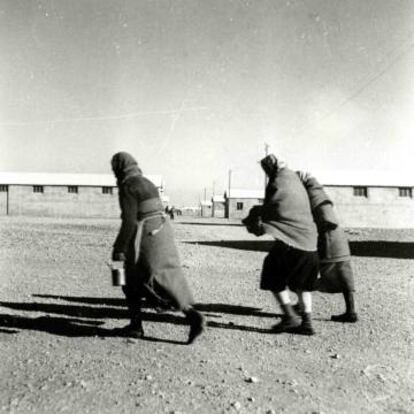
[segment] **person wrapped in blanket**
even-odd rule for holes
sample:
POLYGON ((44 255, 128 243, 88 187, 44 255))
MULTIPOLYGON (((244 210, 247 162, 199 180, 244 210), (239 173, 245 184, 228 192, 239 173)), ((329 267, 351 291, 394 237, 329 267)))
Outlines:
POLYGON ((261 160, 261 165, 269 180, 266 188, 265 197, 263 205, 253 207, 246 218, 242 221, 248 231, 258 236, 268 234, 275 238, 275 242, 269 253, 264 260, 261 277, 260 289, 271 291, 280 305, 283 312, 282 320, 272 328, 276 332, 294 332, 307 335, 314 335, 311 319, 312 303, 312 291, 319 272, 317 249, 317 230, 312 215, 308 195, 297 174, 277 159, 275 155, 271 154, 261 160), (300 317, 294 310, 290 301, 289 289, 296 292, 305 309, 300 317))
MULTIPOLYGON (((354 298, 355 286, 353 273, 351 265, 351 257, 349 245, 347 238, 343 229, 339 226, 339 222, 335 213, 333 202, 326 193, 322 185, 309 173, 298 171, 297 173, 308 193, 313 215, 318 231, 318 250, 320 265, 320 278, 316 280, 315 290, 328 293, 342 293, 345 301, 345 313, 331 316, 331 321, 355 323, 358 319, 355 307, 355 302, 354 298)), ((299 304, 298 309, 300 312, 300 302, 299 304)))
POLYGON ((158 190, 154 184, 143 175, 136 161, 128 152, 118 152, 112 158, 111 163, 112 169, 117 179, 122 224, 113 246, 112 257, 113 261, 124 261, 126 284, 122 288, 126 298, 130 319, 130 323, 126 327, 119 329, 119 334, 130 337, 139 338, 144 336, 141 313, 142 301, 144 297, 153 307, 168 307, 180 310, 184 313, 190 328, 188 339, 188 343, 192 343, 203 331, 205 326, 204 316, 193 308, 193 297, 183 273, 171 225, 168 217, 164 213, 158 190))

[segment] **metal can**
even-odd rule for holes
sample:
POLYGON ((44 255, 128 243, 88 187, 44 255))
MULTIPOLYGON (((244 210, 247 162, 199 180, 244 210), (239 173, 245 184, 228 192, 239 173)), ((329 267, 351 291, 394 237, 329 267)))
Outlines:
POLYGON ((113 286, 124 286, 126 283, 125 272, 124 268, 112 268, 112 282, 113 286))

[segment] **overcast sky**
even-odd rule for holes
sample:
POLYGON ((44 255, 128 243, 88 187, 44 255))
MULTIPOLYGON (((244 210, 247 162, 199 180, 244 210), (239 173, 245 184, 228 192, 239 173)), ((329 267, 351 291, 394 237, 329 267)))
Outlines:
POLYGON ((268 142, 271 151, 282 156, 293 168, 312 170, 320 169, 361 170, 412 170, 414 117, 414 1, 408 0, 143 0, 0 0, 0 171, 110 173, 109 160, 114 152, 125 149, 135 155, 145 174, 163 174, 169 195, 176 204, 197 201, 204 191, 222 193, 227 186, 228 170, 232 169, 232 186, 240 188, 260 188, 264 180, 257 162, 264 154, 264 145, 268 142))

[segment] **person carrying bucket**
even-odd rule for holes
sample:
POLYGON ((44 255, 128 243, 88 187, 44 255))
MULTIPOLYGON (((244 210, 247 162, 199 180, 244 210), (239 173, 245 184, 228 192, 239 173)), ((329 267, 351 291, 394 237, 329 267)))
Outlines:
POLYGON ((183 273, 169 217, 164 214, 162 204, 157 187, 149 180, 144 177, 136 161, 128 152, 118 152, 112 158, 111 163, 112 169, 117 179, 122 224, 113 246, 112 260, 124 262, 126 283, 122 288, 125 295, 130 317, 130 323, 119 330, 119 334, 130 337, 139 338, 144 336, 141 313, 142 299, 144 298, 155 307, 169 307, 183 311, 190 328, 187 343, 191 343, 205 330, 205 319, 203 315, 193 308, 193 297, 183 273))

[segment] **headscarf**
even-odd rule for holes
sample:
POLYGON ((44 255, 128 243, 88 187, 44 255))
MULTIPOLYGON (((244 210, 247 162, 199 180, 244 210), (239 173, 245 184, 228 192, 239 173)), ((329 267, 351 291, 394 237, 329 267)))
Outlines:
POLYGON ((279 158, 277 158, 274 154, 270 154, 263 158, 260 162, 261 166, 264 171, 269 178, 273 178, 277 175, 278 171, 282 169, 287 167, 287 163, 279 158))
POLYGON ((270 154, 263 158, 260 162, 261 166, 264 171, 268 177, 272 177, 276 176, 278 169, 278 161, 274 154, 270 154))
POLYGON ((128 178, 132 176, 142 175, 142 172, 133 156, 126 152, 118 152, 112 157, 111 162, 112 169, 117 179, 117 185, 121 184, 128 178))

